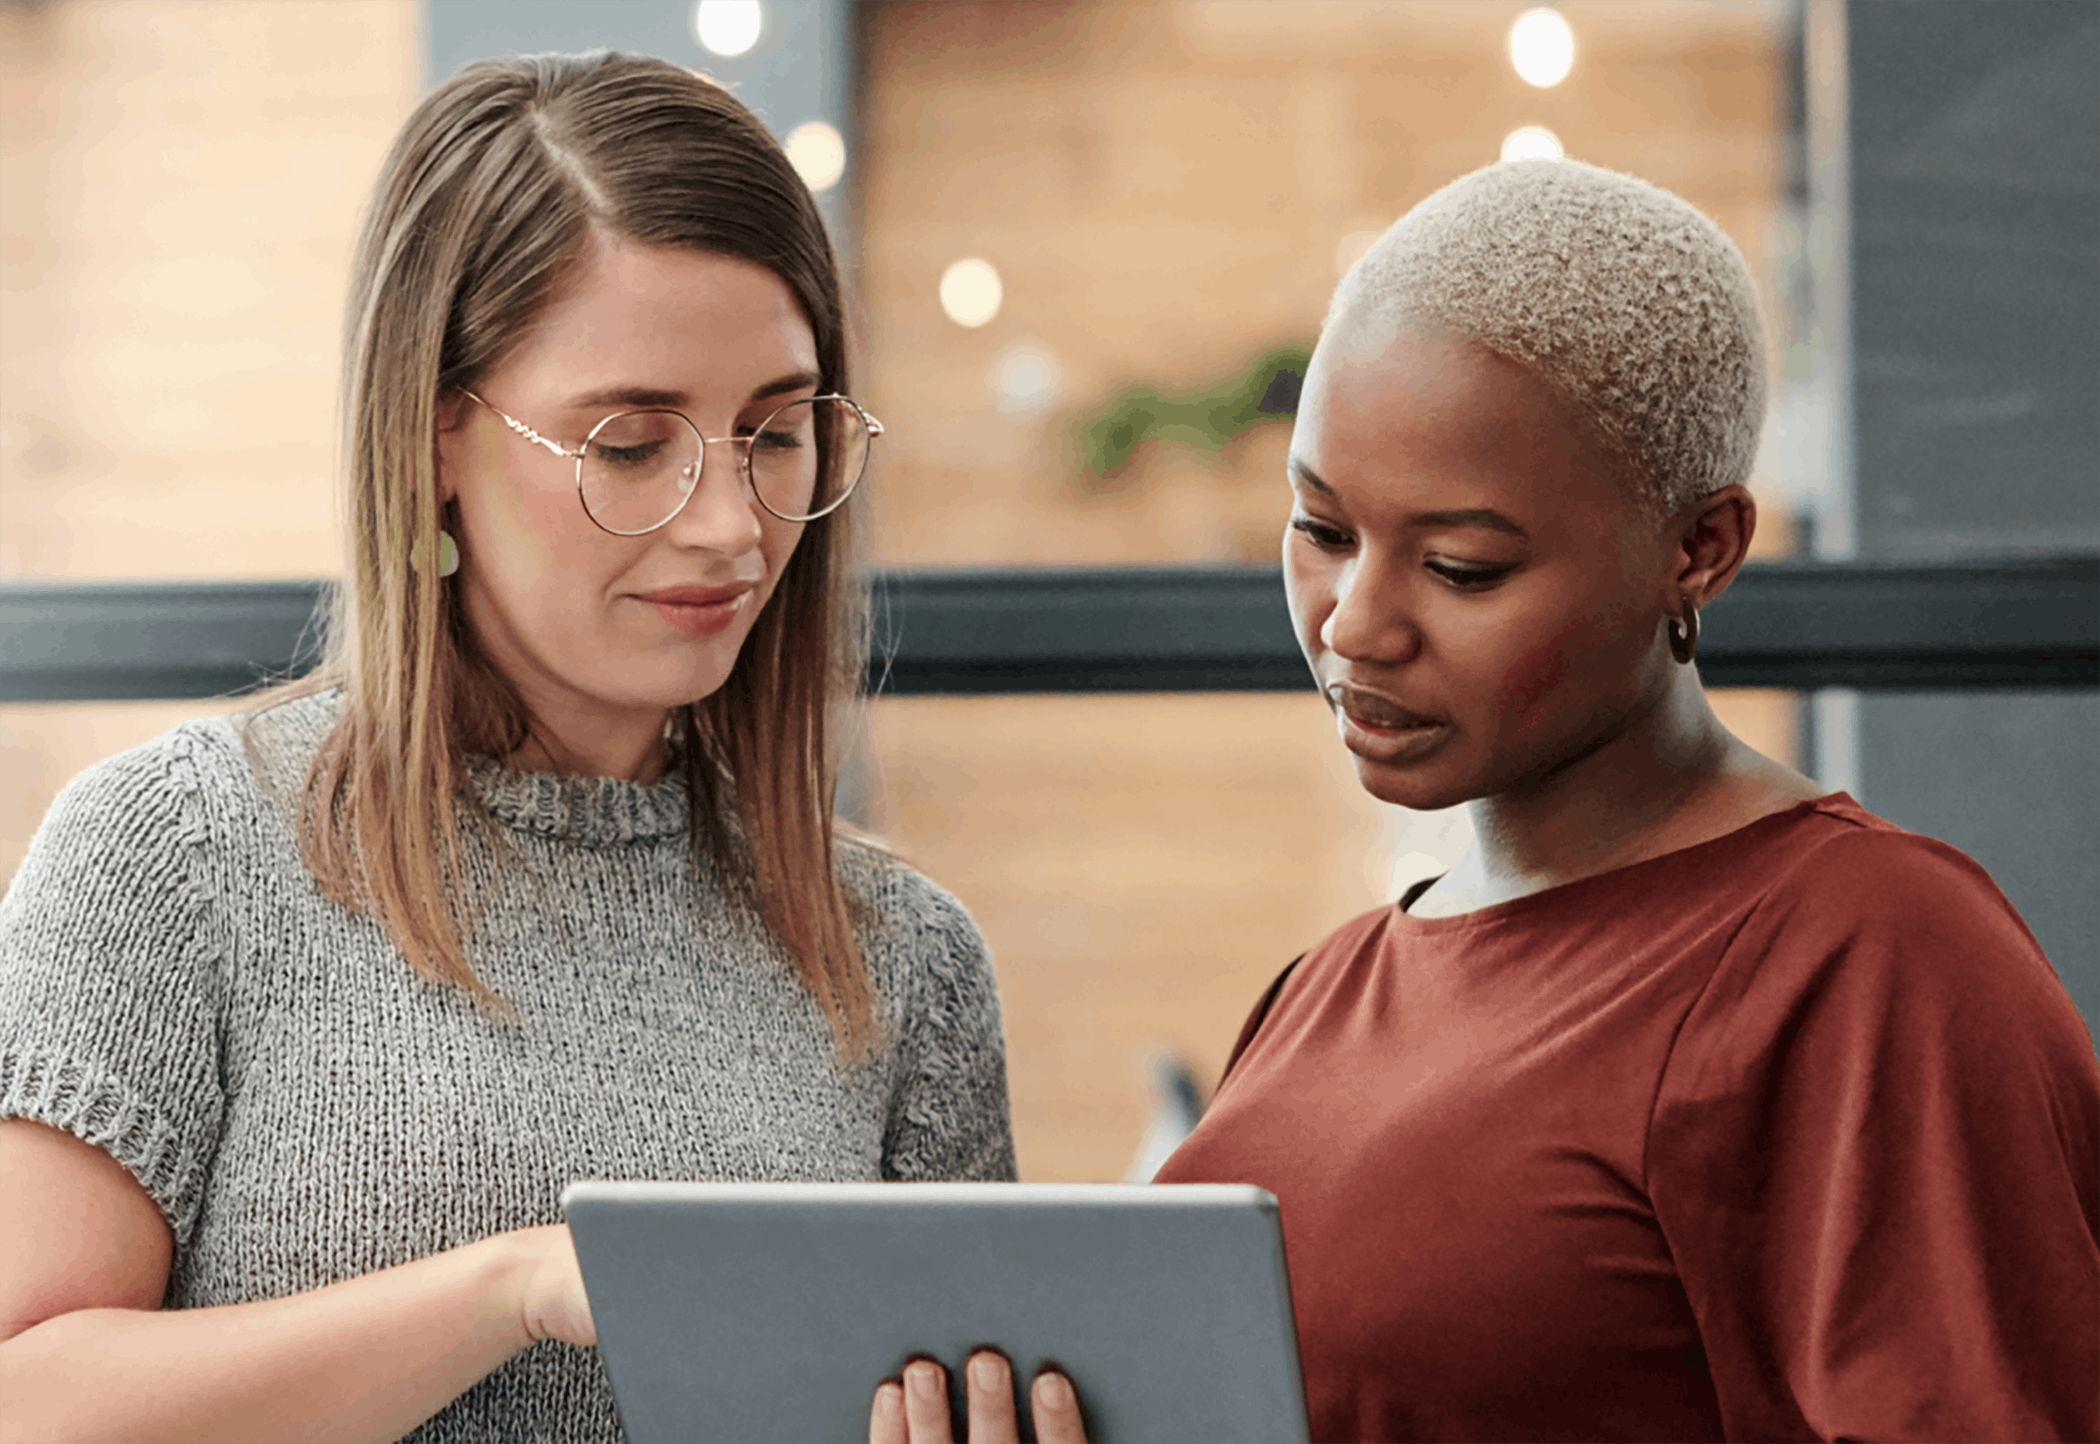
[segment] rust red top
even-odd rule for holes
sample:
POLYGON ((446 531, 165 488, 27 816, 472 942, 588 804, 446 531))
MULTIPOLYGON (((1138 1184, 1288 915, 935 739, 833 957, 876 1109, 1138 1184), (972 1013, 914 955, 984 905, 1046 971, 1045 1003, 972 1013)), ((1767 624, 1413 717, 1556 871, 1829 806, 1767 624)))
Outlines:
POLYGON ((1982 869, 1949 846, 1896 829, 1840 795, 1805 804, 1708 843, 1457 918, 1415 918, 1393 906, 1353 920, 1302 960, 1256 1012, 1207 1116, 1158 1181, 1251 1181, 1279 1196, 1316 1440, 2100 1438, 2100 1069, 2084 1022, 2022 921, 1982 869))

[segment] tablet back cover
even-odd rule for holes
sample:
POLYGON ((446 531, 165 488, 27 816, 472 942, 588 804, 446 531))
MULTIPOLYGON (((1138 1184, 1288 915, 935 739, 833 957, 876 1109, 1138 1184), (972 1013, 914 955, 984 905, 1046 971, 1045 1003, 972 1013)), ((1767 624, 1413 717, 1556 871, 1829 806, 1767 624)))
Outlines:
POLYGON ((591 1183, 574 1185, 563 1195, 622 1419, 634 1444, 865 1439, 873 1387, 917 1353, 939 1358, 954 1374, 974 1346, 1002 1346, 1024 1382, 1046 1362, 1064 1368, 1078 1387, 1094 1444, 1152 1441, 1304 1441, 1307 1426, 1276 1201, 1263 1190, 1241 1186, 591 1183))

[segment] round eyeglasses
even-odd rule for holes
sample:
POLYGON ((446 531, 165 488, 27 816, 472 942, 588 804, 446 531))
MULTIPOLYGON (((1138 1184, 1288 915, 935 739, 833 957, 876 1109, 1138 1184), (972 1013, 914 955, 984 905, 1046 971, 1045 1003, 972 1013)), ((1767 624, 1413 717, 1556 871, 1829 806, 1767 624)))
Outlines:
POLYGON ((619 536, 637 536, 659 529, 675 517, 699 485, 709 442, 740 445, 744 479, 765 511, 786 522, 816 520, 841 506, 864 475, 873 439, 884 432, 881 423, 844 395, 826 395, 793 402, 772 413, 748 434, 706 439, 682 412, 654 408, 620 412, 598 422, 577 449, 564 448, 464 387, 464 394, 496 415, 527 440, 576 463, 576 485, 583 510, 601 529, 619 536))

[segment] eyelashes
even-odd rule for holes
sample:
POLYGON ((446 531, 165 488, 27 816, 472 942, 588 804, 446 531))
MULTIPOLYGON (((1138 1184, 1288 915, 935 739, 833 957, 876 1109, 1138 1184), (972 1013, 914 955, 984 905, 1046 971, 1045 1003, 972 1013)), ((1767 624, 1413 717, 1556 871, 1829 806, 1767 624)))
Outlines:
POLYGON ((1292 517, 1289 523, 1290 528, 1304 536, 1316 547, 1329 551, 1345 548, 1350 540, 1347 534, 1336 528, 1310 517, 1300 515, 1292 517))
MULTIPOLYGON (((1423 568, 1451 587, 1462 592, 1482 592, 1492 589, 1517 570, 1517 565, 1479 565, 1460 564, 1433 558, 1423 561, 1423 568)), ((1339 554, 1353 547, 1354 539, 1347 531, 1309 516, 1295 514, 1289 521, 1290 529, 1304 537, 1312 546, 1323 553, 1339 554)))
POLYGON ((1480 591, 1489 589, 1511 574, 1516 569, 1510 566, 1480 567, 1456 566, 1447 563, 1427 562, 1425 568, 1461 590, 1480 591))

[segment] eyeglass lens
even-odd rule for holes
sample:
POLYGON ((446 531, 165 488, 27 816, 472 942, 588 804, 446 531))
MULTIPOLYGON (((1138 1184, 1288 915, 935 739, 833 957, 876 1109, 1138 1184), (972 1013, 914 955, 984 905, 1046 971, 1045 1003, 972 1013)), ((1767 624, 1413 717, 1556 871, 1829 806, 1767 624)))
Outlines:
MULTIPOLYGON (((672 411, 635 411, 609 417, 586 441, 579 476, 582 502, 593 519, 608 531, 631 536, 655 529, 678 511, 699 481, 703 462, 702 438, 685 417, 672 411)), ((734 464, 747 465, 751 486, 767 510, 789 521, 823 516, 846 498, 865 470, 871 437, 865 415, 844 398, 819 398, 788 405, 766 420, 739 450, 748 453, 734 464)), ((730 464, 729 458, 716 458, 716 466, 730 464)))

